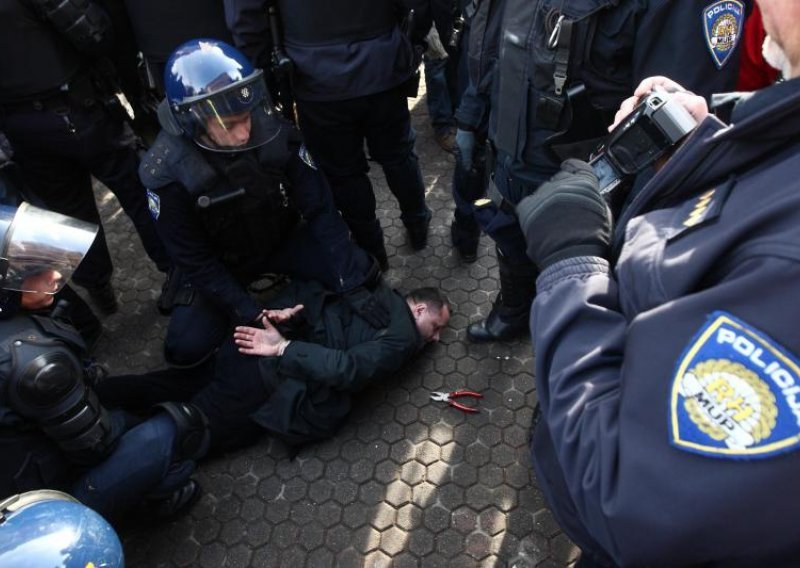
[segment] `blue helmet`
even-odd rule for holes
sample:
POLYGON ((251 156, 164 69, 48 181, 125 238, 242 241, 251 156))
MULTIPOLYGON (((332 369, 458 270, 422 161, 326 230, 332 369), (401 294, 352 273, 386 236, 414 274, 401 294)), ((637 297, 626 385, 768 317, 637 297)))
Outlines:
POLYGON ((37 490, 14 496, 0 502, 0 566, 13 566, 19 568, 46 566, 58 568, 95 566, 112 568, 125 566, 121 543, 115 531, 103 517, 65 493, 49 490, 37 490))
POLYGON ((222 41, 210 39, 195 39, 184 43, 173 52, 166 63, 164 80, 167 102, 173 123, 177 123, 180 132, 207 150, 228 152, 245 150, 266 144, 276 137, 281 127, 267 90, 262 71, 254 68, 242 53, 222 41))

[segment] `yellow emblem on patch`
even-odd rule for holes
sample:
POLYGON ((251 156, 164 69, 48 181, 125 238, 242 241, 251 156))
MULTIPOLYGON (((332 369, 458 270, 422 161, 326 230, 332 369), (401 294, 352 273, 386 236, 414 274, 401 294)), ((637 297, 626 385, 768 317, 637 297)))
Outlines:
POLYGON ((670 431, 672 444, 680 449, 709 456, 742 459, 763 458, 800 447, 800 365, 785 349, 762 332, 724 312, 715 312, 693 340, 679 363, 673 379, 670 407, 670 431))

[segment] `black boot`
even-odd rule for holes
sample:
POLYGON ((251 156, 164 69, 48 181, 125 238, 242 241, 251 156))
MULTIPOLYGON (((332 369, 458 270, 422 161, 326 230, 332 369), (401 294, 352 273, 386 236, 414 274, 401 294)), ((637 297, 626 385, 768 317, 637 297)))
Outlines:
POLYGON ((466 216, 460 215, 456 210, 451 226, 451 239, 452 245, 456 250, 462 262, 467 263, 472 263, 476 261, 480 235, 480 229, 472 216, 466 216))
POLYGON ((86 287, 89 296, 96 308, 105 315, 110 315, 117 312, 119 307, 117 300, 115 291, 111 283, 107 283, 97 286, 86 287))
POLYGON ((428 232, 432 216, 432 214, 430 210, 426 208, 425 214, 422 218, 411 221, 404 221, 410 245, 413 250, 422 250, 427 246, 428 232))
POLYGON ((200 485, 194 479, 189 479, 184 485, 174 491, 172 494, 165 498, 151 501, 149 504, 150 513, 155 517, 162 520, 169 519, 174 519, 188 512, 201 496, 202 492, 200 485))
POLYGON ((470 325, 467 331, 468 338, 475 342, 485 342, 509 340, 528 333, 528 326, 530 306, 535 294, 535 282, 538 272, 533 264, 529 261, 512 262, 497 249, 500 281, 500 292, 488 317, 483 321, 470 325))
POLYGON ((366 221, 361 221, 348 218, 345 220, 351 232, 352 237, 356 244, 366 252, 374 257, 383 272, 387 271, 389 267, 388 257, 384 242, 384 237, 382 228, 378 219, 366 221))

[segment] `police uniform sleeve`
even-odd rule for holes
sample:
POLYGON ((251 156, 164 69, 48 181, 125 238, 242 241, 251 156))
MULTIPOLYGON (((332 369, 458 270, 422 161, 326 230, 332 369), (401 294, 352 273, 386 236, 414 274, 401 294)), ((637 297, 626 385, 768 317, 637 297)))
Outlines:
POLYGON ((227 27, 231 32, 235 44, 250 60, 256 66, 266 69, 270 67, 270 57, 271 41, 268 14, 268 0, 224 0, 224 8, 227 27))
POLYGON ((684 2, 664 2, 648 0, 646 9, 638 15, 635 31, 635 47, 632 51, 634 86, 649 76, 664 75, 702 96, 709 98, 711 94, 734 90, 738 77, 741 39, 746 15, 752 4, 750 0, 731 2, 698 1, 684 2))
MULTIPOLYGON (((715 431, 712 417, 722 409, 733 418, 751 418, 743 401, 732 389, 736 382, 766 409, 775 399, 751 373, 717 369, 738 340, 735 331, 714 335, 706 330, 725 313, 730 330, 756 329, 741 322, 749 322, 772 336, 754 330, 748 342, 735 347, 757 357, 765 373, 790 367, 791 355, 767 358, 768 349, 780 343, 800 351, 796 333, 796 283, 800 275, 800 262, 762 253, 755 247, 741 261, 725 267, 723 276, 673 300, 648 307, 632 316, 625 312, 640 298, 620 298, 618 283, 605 260, 587 257, 564 260, 546 269, 537 280, 538 292, 531 315, 531 330, 534 338, 537 393, 543 415, 533 448, 534 464, 542 481, 544 489, 560 522, 582 546, 598 545, 619 565, 695 565, 715 559, 758 557, 765 550, 786 550, 786 540, 795 537, 783 525, 786 519, 796 519, 795 501, 780 496, 794 494, 798 452, 758 460, 737 454, 735 436, 746 437, 740 431, 730 435, 729 446, 696 429, 695 422, 724 441, 726 432, 715 431), (720 382, 703 388, 719 391, 721 404, 714 407, 699 394, 698 382, 711 383, 716 375, 720 382), (760 343, 762 350, 755 354, 747 345, 760 343)), ((797 435, 800 416, 800 410, 785 413, 783 426, 797 435)))
POLYGON ((364 284, 371 273, 372 259, 352 242, 349 230, 334 203, 332 192, 327 179, 304 146, 297 148, 293 146, 285 168, 289 183, 289 190, 292 202, 306 221, 308 230, 315 241, 324 244, 319 250, 326 257, 318 259, 328 267, 325 283, 330 289, 340 292, 352 290, 364 284))
POLYGON ((397 372, 416 350, 416 345, 408 341, 407 336, 382 331, 374 340, 368 341, 348 349, 335 349, 312 343, 300 341, 291 341, 280 360, 278 370, 282 375, 320 382, 339 390, 350 392, 358 392, 376 380, 381 380, 397 372))
POLYGON ((208 298, 222 306, 237 322, 246 323, 252 322, 260 312, 260 308, 220 260, 209 242, 203 229, 196 218, 187 192, 177 184, 171 184, 157 190, 148 192, 151 213, 155 220, 157 230, 171 258, 183 271, 188 281, 208 298))

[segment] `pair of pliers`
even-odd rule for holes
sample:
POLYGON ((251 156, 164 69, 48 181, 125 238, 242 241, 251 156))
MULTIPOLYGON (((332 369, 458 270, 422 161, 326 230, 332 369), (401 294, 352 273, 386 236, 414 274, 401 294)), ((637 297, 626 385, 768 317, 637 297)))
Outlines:
POLYGON ((442 402, 446 402, 448 405, 467 413, 475 413, 479 412, 479 408, 464 405, 454 400, 462 397, 483 398, 482 394, 473 391, 465 390, 456 391, 447 393, 443 392, 432 392, 430 396, 431 400, 442 402))

